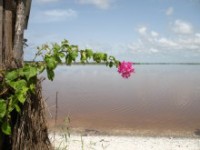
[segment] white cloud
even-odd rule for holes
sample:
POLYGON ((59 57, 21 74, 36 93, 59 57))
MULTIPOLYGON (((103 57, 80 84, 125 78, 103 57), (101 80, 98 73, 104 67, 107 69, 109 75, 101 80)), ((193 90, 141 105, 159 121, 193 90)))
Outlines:
POLYGON ((150 48, 149 50, 150 52, 155 53, 159 52, 159 50, 155 48, 150 48))
POLYGON ((180 20, 175 20, 175 22, 173 24, 172 29, 175 33, 182 34, 192 34, 193 32, 193 28, 191 24, 187 22, 180 20))
POLYGON ((90 4, 95 6, 101 9, 108 9, 113 1, 114 0, 78 0, 78 3, 81 4, 90 4))
POLYGON ((164 37, 161 37, 163 38, 159 38, 159 39, 155 41, 159 42, 157 43, 165 47, 173 47, 178 46, 176 45, 178 44, 173 41, 164 37))
POLYGON ((151 31, 151 35, 154 37, 158 37, 159 35, 157 32, 153 31, 151 31))
POLYGON ((37 0, 38 3, 46 3, 57 2, 61 0, 37 0))
POLYGON ((52 10, 48 10, 44 12, 44 16, 45 15, 49 17, 63 17, 63 20, 66 16, 67 18, 70 17, 76 17, 77 16, 77 12, 74 10, 70 9, 66 10, 62 9, 56 9, 52 10))
POLYGON ((197 33, 194 35, 200 38, 200 33, 197 33))
MULTIPOLYGON (((186 27, 186 31, 183 32, 181 26, 179 33, 181 32, 182 33, 180 36, 178 33, 178 35, 175 33, 168 37, 161 36, 161 34, 155 31, 148 31, 146 27, 142 27, 138 29, 138 31, 142 36, 135 42, 127 44, 127 49, 129 49, 132 53, 136 54, 137 53, 145 53, 149 54, 154 53, 158 53, 162 54, 170 52, 178 52, 176 53, 185 52, 189 52, 196 53, 200 55, 200 33, 194 33, 192 32, 192 28, 186 27), (191 33, 190 34, 186 34, 187 33, 191 33), (182 35, 182 34, 185 34, 187 35, 182 35)), ((185 23, 180 22, 183 24, 185 23)))
POLYGON ((51 9, 53 10, 40 11, 34 14, 33 15, 33 22, 39 23, 52 22, 64 21, 69 20, 73 18, 75 18, 79 15, 78 14, 75 10, 71 9, 51 9))
POLYGON ((139 28, 138 28, 137 32, 138 30, 139 34, 144 35, 146 34, 147 28, 148 27, 143 26, 139 28))
POLYGON ((168 16, 172 15, 174 11, 173 7, 169 7, 166 11, 165 14, 168 16))

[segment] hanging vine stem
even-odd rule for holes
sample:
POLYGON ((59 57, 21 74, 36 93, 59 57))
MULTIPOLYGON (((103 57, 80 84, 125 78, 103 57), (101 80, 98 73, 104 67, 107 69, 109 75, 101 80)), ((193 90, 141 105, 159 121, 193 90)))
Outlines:
POLYGON ((35 93, 37 80, 37 75, 40 74, 46 70, 48 79, 53 81, 55 75, 54 71, 59 64, 63 64, 70 65, 74 62, 76 62, 79 58, 79 62, 84 64, 92 60, 96 63, 104 62, 107 66, 111 67, 115 66, 116 68, 121 63, 112 56, 108 56, 106 53, 94 52, 91 49, 79 50, 77 45, 70 45, 67 40, 63 40, 60 44, 56 43, 49 45, 43 45, 37 48, 37 52, 34 58, 34 62, 27 63, 20 68, 5 71, 1 71, 1 75, 2 75, 0 83, 0 88, 3 92, 0 92, 0 123, 1 129, 4 134, 9 135, 12 133, 10 124, 11 118, 11 112, 15 110, 19 113, 21 112, 20 105, 23 105, 25 102, 29 93, 35 93), (35 61, 38 57, 42 57, 43 61, 39 62, 35 61))

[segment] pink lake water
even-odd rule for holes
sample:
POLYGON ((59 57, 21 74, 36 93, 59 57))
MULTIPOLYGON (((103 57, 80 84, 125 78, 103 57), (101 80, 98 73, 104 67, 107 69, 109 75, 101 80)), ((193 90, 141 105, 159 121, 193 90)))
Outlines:
POLYGON ((71 120, 70 124, 72 128, 91 129, 101 131, 124 130, 133 131, 144 131, 157 133, 174 132, 189 132, 192 134, 199 134, 198 132, 200 128, 200 65, 135 65, 136 73, 132 75, 129 79, 123 79, 117 72, 116 68, 111 69, 100 65, 87 65, 83 66, 75 65, 71 67, 67 66, 60 66, 56 71, 56 77, 53 82, 46 80, 43 83, 43 92, 47 100, 48 108, 53 118, 47 113, 49 125, 53 127, 55 114, 55 100, 57 90, 58 92, 58 124, 62 124, 64 119, 69 116, 71 120))

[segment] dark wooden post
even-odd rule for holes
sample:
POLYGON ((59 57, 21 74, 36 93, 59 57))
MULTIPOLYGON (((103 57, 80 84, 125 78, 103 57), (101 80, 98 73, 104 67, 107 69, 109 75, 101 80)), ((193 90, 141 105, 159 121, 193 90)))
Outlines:
POLYGON ((14 57, 15 63, 17 66, 18 67, 22 66, 23 58, 23 35, 26 22, 26 14, 25 16, 26 9, 24 8, 26 8, 25 4, 26 6, 26 1, 24 0, 18 0, 17 3, 17 9, 16 18, 15 29, 14 44, 13 49, 14 53, 14 57))
POLYGON ((3 60, 6 68, 8 69, 11 68, 11 63, 13 56, 12 48, 13 46, 13 40, 12 42, 13 36, 13 30, 12 26, 13 22, 11 21, 13 21, 12 17, 13 19, 12 8, 12 0, 8 0, 4 1, 4 3, 5 8, 4 11, 4 20, 3 18, 4 22, 3 29, 4 29, 3 36, 3 45, 4 59, 6 60, 3 60))
MULTIPOLYGON (((2 46, 3 41, 2 43, 3 37, 3 0, 0 0, 0 70, 4 69, 3 68, 3 50, 2 48, 3 44, 2 46)), ((3 135, 0 131, 0 149, 2 149, 3 135)))
POLYGON ((24 29, 27 28, 28 17, 30 12, 31 0, 0 0, 0 69, 5 69, 21 67, 23 62, 23 39, 24 29))
POLYGON ((3 37, 3 0, 0 0, 0 70, 4 69, 3 68, 3 41, 2 43, 3 37))

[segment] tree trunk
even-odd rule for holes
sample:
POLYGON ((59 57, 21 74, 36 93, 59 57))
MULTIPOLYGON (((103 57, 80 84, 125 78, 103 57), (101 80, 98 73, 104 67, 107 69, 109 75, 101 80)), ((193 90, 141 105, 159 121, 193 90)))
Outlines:
POLYGON ((3 37, 3 0, 0 0, 0 70, 3 69, 3 43, 2 45, 3 37))
POLYGON ((21 67, 22 65, 23 60, 22 55, 23 57, 23 50, 22 52, 23 46, 23 37, 24 29, 26 22, 25 24, 26 18, 25 14, 26 6, 25 8, 26 1, 24 0, 18 0, 17 7, 15 28, 14 43, 13 49, 14 53, 14 56, 16 67, 21 67))
MULTIPOLYGON (((21 108, 21 113, 13 112, 11 116, 12 136, 7 136, 3 135, 0 129, 0 150, 47 150, 52 149, 48 135, 45 114, 44 102, 42 98, 41 89, 41 82, 37 81, 37 89, 35 94, 31 94, 27 95, 27 99, 25 103, 21 108)), ((26 12, 30 12, 25 8, 30 6, 31 0, 0 0, 0 70, 7 70, 22 67, 23 63, 23 57, 22 59, 23 51, 23 40, 24 30, 27 25, 27 16, 26 12)))
POLYGON ((48 136, 47 128, 46 124, 45 111, 44 102, 42 98, 41 87, 41 81, 38 81, 36 88, 36 94, 34 94, 30 95, 23 107, 22 106, 23 112, 17 118, 17 119, 12 136, 12 150, 47 150, 52 149, 48 136))
POLYGON ((13 57, 11 56, 13 55, 12 48, 12 42, 13 44, 12 39, 13 36, 12 27, 13 22, 12 17, 13 17, 12 10, 12 4, 11 6, 12 0, 8 0, 4 1, 4 3, 5 8, 4 11, 4 21, 3 30, 4 28, 3 37, 3 41, 4 57, 4 63, 6 68, 11 68, 11 61, 13 57))

